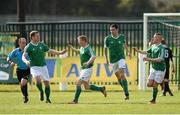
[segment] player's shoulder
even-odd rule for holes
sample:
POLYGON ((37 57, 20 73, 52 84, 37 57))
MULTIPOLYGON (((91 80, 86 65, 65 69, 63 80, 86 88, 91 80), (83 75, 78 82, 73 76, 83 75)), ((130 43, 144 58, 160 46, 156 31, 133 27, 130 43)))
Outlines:
POLYGON ((38 43, 40 44, 38 45, 43 46, 48 46, 42 41, 38 43))
POLYGON ((86 47, 88 49, 92 49, 92 47, 89 43, 86 47))
POLYGON ((120 37, 125 37, 125 34, 121 34, 123 33, 119 34, 120 37))
POLYGON ((32 46, 32 43, 31 42, 27 44, 26 47, 28 47, 32 46))
POLYGON ((112 36, 110 34, 106 36, 105 39, 106 40, 111 38, 112 36))
POLYGON ((160 48, 165 49, 167 47, 165 45, 161 44, 157 46, 160 48))
POLYGON ((16 53, 19 52, 19 48, 14 48, 16 49, 12 50, 12 53, 16 53))
POLYGON ((25 46, 25 51, 26 51, 33 47, 33 44, 31 42, 29 43, 25 46))
POLYGON ((12 51, 16 52, 20 50, 19 48, 16 48, 12 51))

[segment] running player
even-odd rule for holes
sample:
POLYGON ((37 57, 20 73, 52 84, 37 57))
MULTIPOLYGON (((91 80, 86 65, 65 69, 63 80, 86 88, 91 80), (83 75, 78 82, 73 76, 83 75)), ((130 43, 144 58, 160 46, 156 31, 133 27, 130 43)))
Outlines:
MULTIPOLYGON (((24 101, 24 103, 27 103, 29 99, 28 98, 28 90, 27 86, 28 78, 30 74, 30 70, 28 66, 22 61, 22 54, 23 56, 24 49, 26 45, 26 39, 24 38, 19 38, 18 42, 19 46, 19 47, 15 49, 11 52, 9 54, 7 58, 7 61, 12 65, 10 66, 15 66, 13 65, 17 64, 17 68, 16 71, 17 77, 21 87, 21 91, 23 95, 24 101)), ((29 57, 28 56, 24 57, 28 60, 29 60, 29 57)))
POLYGON ((135 49, 135 51, 137 51, 139 53, 147 55, 148 53, 148 57, 144 57, 143 59, 144 61, 148 61, 151 62, 150 74, 148 80, 147 86, 153 88, 153 97, 151 101, 149 101, 150 104, 154 104, 156 103, 156 99, 158 91, 158 84, 161 84, 162 83, 164 78, 166 65, 164 59, 164 48, 162 44, 161 45, 162 37, 160 33, 155 33, 154 36, 153 41, 153 45, 146 51, 142 51, 135 49))
POLYGON ((38 31, 33 31, 29 33, 31 34, 30 35, 31 41, 25 48, 25 50, 22 57, 23 61, 29 66, 30 66, 30 70, 32 75, 36 80, 36 85, 40 92, 40 100, 43 101, 44 99, 44 92, 42 86, 41 80, 45 81, 44 82, 45 88, 46 99, 46 103, 51 103, 50 98, 50 85, 49 83, 50 79, 48 71, 45 60, 45 52, 47 52, 56 55, 60 55, 65 53, 67 51, 65 50, 61 51, 57 51, 49 48, 48 46, 41 42, 40 41, 40 36, 38 31), (28 54, 30 58, 30 61, 25 58, 28 54))
POLYGON ((82 35, 78 37, 78 42, 81 47, 82 48, 78 49, 75 48, 71 45, 68 46, 74 51, 80 54, 80 58, 81 70, 79 79, 77 81, 76 86, 76 90, 75 94, 74 99, 71 103, 70 101, 69 104, 77 104, 78 102, 79 97, 81 93, 81 85, 83 84, 85 89, 87 90, 91 89, 89 90, 97 91, 101 92, 105 97, 107 96, 106 92, 106 88, 104 87, 99 87, 95 85, 90 85, 89 82, 92 74, 93 68, 93 64, 96 57, 94 52, 91 47, 88 43, 88 38, 86 36, 82 35))
POLYGON ((122 87, 125 95, 125 100, 128 100, 129 98, 128 83, 126 78, 125 75, 124 71, 125 67, 125 55, 124 50, 125 48, 127 52, 129 57, 131 58, 131 55, 128 49, 128 47, 126 43, 125 35, 121 34, 119 34, 119 30, 118 25, 114 24, 110 26, 110 30, 111 34, 106 37, 104 41, 105 52, 106 62, 109 66, 108 54, 108 50, 109 48, 109 52, 110 64, 112 65, 113 71, 115 74, 117 78, 119 83, 122 87))
POLYGON ((166 70, 163 83, 163 92, 161 96, 166 96, 166 92, 168 92, 170 96, 173 96, 173 94, 170 89, 169 86, 169 75, 170 63, 170 59, 172 63, 172 70, 173 74, 175 71, 174 67, 173 58, 172 50, 171 49, 167 47, 166 42, 164 39, 161 41, 162 44, 165 48, 165 56, 166 70))

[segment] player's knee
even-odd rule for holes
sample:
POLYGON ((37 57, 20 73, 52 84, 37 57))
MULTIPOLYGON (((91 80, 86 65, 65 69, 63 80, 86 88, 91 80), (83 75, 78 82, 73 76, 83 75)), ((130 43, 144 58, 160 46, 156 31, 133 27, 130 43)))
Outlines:
POLYGON ((153 84, 151 83, 147 83, 147 87, 153 87, 153 84))
POLYGON ((50 86, 49 85, 49 81, 44 81, 45 88, 46 87, 50 86))
POLYGON ((84 86, 85 90, 89 90, 90 89, 89 86, 84 86))
POLYGON ((37 84, 41 83, 41 78, 40 77, 36 77, 36 80, 37 84))
POLYGON ((21 85, 24 86, 27 84, 27 80, 26 79, 22 79, 21 81, 21 85))
POLYGON ((125 79, 124 71, 125 70, 121 68, 120 70, 119 68, 119 75, 121 79, 125 79))
POLYGON ((168 79, 164 79, 164 82, 169 82, 169 80, 168 79))
POLYGON ((76 85, 79 86, 81 86, 81 81, 79 79, 77 82, 76 80, 76 85))

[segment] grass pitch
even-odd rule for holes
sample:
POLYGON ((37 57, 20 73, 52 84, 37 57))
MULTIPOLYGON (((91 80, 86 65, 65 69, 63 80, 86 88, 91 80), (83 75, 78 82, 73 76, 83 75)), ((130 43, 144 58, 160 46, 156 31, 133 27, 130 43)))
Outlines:
MULTIPOLYGON (((121 88, 118 86, 109 86, 106 88, 110 87, 114 87, 114 88, 113 91, 108 91, 108 97, 104 98, 102 94, 97 92, 82 92, 80 97, 79 104, 74 105, 70 105, 66 103, 69 101, 72 101, 74 95, 73 91, 66 92, 62 92, 58 91, 58 86, 54 85, 51 87, 53 91, 52 90, 51 96, 52 104, 46 104, 45 102, 41 102, 39 99, 39 94, 35 86, 31 87, 30 85, 29 88, 29 99, 30 99, 28 104, 23 103, 21 94, 19 90, 20 90, 18 85, 0 85, 0 114, 39 114, 37 113, 45 114, 49 114, 53 113, 58 114, 66 114, 64 113, 73 114, 71 113, 78 114, 136 114, 142 114, 140 113, 147 114, 179 114, 180 112, 180 93, 178 92, 176 87, 172 88, 175 96, 171 98, 168 94, 166 97, 159 97, 158 95, 157 104, 153 105, 147 104, 150 99, 151 99, 151 95, 152 95, 150 90, 143 92, 145 91, 139 91, 137 90, 137 86, 130 86, 130 100, 126 101, 123 98, 123 94, 121 88)), ((71 89, 74 89, 73 85, 71 89)))

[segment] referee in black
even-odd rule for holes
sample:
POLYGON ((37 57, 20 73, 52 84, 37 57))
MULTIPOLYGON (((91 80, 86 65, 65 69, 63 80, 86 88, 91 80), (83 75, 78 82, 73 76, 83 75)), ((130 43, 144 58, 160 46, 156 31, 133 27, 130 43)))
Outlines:
POLYGON ((172 71, 174 74, 175 70, 173 60, 173 55, 172 50, 168 47, 167 46, 166 41, 163 39, 161 42, 165 49, 165 57, 164 55, 165 59, 166 67, 166 72, 164 78, 164 80, 162 86, 163 84, 163 92, 161 96, 166 96, 167 91, 171 97, 172 95, 173 97, 173 94, 170 89, 169 86, 169 75, 170 63, 171 60, 172 64, 172 71))

